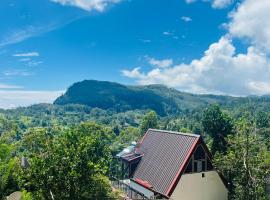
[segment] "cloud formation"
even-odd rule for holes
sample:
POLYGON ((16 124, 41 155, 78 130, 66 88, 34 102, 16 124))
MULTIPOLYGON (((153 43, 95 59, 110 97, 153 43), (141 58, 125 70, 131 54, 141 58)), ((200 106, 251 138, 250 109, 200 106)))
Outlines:
POLYGON ((37 52, 26 52, 28 53, 22 53, 12 55, 15 57, 38 57, 39 55, 39 53, 37 52))
POLYGON ((173 35, 173 33, 166 31, 165 32, 164 30, 163 35, 170 36, 168 35, 173 35))
POLYGON ((0 97, 1 95, 0 102, 0 108, 7 109, 9 109, 21 106, 29 106, 38 103, 52 103, 57 97, 61 95, 65 91, 33 91, 13 90, 0 90, 0 97))
MULTIPOLYGON (((206 93, 225 94, 237 96, 253 95, 261 95, 270 94, 270 23, 268 19, 270 18, 270 1, 266 0, 257 1, 251 0, 245 0, 239 5, 235 11, 230 14, 230 20, 227 26, 229 32, 218 41, 210 45, 201 58, 195 59, 189 63, 182 63, 178 65, 171 66, 164 68, 156 67, 149 71, 145 72, 139 68, 134 68, 137 70, 125 71, 124 75, 128 74, 132 71, 132 78, 136 79, 139 84, 164 84, 187 92, 200 93, 206 93), (233 38, 239 38, 246 41, 250 41, 246 53, 238 53, 233 43, 233 38)), ((224 6, 225 1, 212 1, 224 6)))
POLYGON ((13 85, 5 84, 1 84, 0 82, 0 89, 20 89, 24 87, 21 86, 13 85))
POLYGON ((80 8, 84 10, 89 11, 95 10, 100 12, 104 11, 104 10, 108 5, 118 3, 122 0, 49 0, 56 3, 59 3, 64 6, 72 6, 80 8))
POLYGON ((171 59, 158 60, 154 58, 152 58, 146 57, 148 61, 149 64, 155 67, 160 68, 165 68, 169 67, 173 64, 173 60, 171 59))
POLYGON ((210 2, 212 7, 216 9, 222 9, 227 7, 231 5, 234 1, 235 0, 186 0, 186 3, 190 4, 195 2, 198 1, 206 2, 210 2))
POLYGON ((17 30, 15 30, 6 35, 6 37, 0 39, 0 47, 3 47, 9 45, 18 43, 33 37, 35 37, 43 33, 48 32, 54 29, 54 26, 48 25, 50 26, 40 27, 28 26, 23 29, 17 30))
POLYGON ((187 16, 182 16, 181 19, 185 22, 189 22, 193 20, 189 17, 187 16))
POLYGON ((219 41, 209 46, 208 50, 206 50, 203 57, 197 60, 197 59, 188 64, 184 64, 184 63, 170 67, 164 68, 155 68, 146 73, 142 72, 139 68, 129 71, 125 70, 124 75, 136 79, 139 84, 164 84, 178 89, 183 91, 197 93, 206 93, 227 94, 237 96, 256 94, 262 95, 263 94, 270 94, 270 61, 266 54, 251 46, 248 49, 246 54, 236 54, 235 49, 230 38, 222 37, 219 41))
POLYGON ((270 10, 270 0, 261 0, 257 1, 251 0, 246 0, 242 2, 236 11, 230 14, 231 21, 228 25, 229 29, 229 33, 233 36, 242 39, 247 39, 254 45, 258 48, 262 48, 270 53, 270 14, 269 10, 270 10))
POLYGON ((121 71, 124 77, 125 76, 131 78, 135 78, 137 79, 144 78, 144 76, 140 71, 140 67, 137 67, 131 70, 123 70, 121 71))
POLYGON ((65 21, 65 22, 55 20, 54 22, 48 23, 42 26, 35 25, 31 25, 18 29, 13 30, 7 34, 5 34, 5 36, 0 38, 0 48, 3 47, 14 44, 19 43, 31 38, 40 36, 41 35, 51 31, 56 30, 69 24, 83 17, 76 17, 71 19, 65 21))
POLYGON ((8 77, 15 76, 31 76, 34 74, 32 73, 27 71, 15 70, 7 70, 9 71, 4 71, 3 74, 5 76, 10 76, 8 77))
POLYGON ((212 3, 212 7, 218 9, 222 9, 227 7, 232 4, 234 0, 213 0, 212 3))

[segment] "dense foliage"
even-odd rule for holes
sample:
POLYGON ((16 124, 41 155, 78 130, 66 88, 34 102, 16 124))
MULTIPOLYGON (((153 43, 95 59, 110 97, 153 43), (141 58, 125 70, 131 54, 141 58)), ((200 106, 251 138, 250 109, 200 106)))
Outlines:
POLYGON ((206 106, 210 104, 216 103, 233 108, 238 108, 243 105, 248 105, 252 106, 258 104, 266 106, 266 105, 270 106, 270 97, 254 97, 238 98, 226 96, 208 95, 198 95, 180 92, 180 91, 161 85, 135 86, 127 86, 116 83, 103 81, 86 80, 81 82, 76 83, 69 88, 66 93, 57 99, 56 98, 55 104, 59 105, 76 104, 86 105, 91 107, 95 107, 107 110, 111 110, 119 112, 123 112, 128 110, 143 109, 149 109, 153 110, 161 116, 174 115, 182 115, 197 108, 206 106))
POLYGON ((270 182, 267 179, 270 173, 270 155, 269 142, 267 146, 267 138, 264 138, 264 136, 257 133, 255 127, 247 119, 243 118, 236 123, 237 129, 236 134, 228 136, 228 148, 226 154, 217 154, 215 157, 215 162, 217 166, 222 172, 226 177, 229 182, 230 195, 230 199, 241 200, 251 200, 255 199, 262 200, 266 200, 270 198, 270 194, 266 192, 267 185, 269 187, 270 182))
POLYGON ((225 153, 227 149, 228 144, 226 139, 229 134, 232 134, 233 130, 233 125, 231 117, 227 114, 221 111, 218 105, 212 105, 204 111, 203 116, 202 123, 204 131, 212 137, 213 139, 211 147, 212 154, 214 155, 218 152, 221 153, 225 153))
POLYGON ((54 105, 48 104, 42 104, 10 110, 0 110, 0 200, 14 191, 22 191, 26 200, 41 199, 59 200, 70 199, 115 199, 117 195, 112 190, 108 179, 109 167, 112 156, 135 141, 139 140, 148 128, 157 128, 175 131, 190 132, 202 135, 213 154, 216 168, 222 172, 229 183, 230 199, 241 200, 247 199, 265 200, 270 198, 266 188, 269 188, 270 160, 270 100, 266 97, 254 97, 238 98, 208 95, 194 95, 183 93, 161 86, 152 86, 130 87, 105 82, 101 86, 99 82, 91 81, 79 83, 80 87, 75 84, 64 96, 59 98, 54 105), (133 96, 136 101, 129 100, 130 96, 123 97, 126 91, 131 89, 130 95, 134 92, 143 98, 142 102, 133 96), (87 105, 71 104, 66 104, 74 95, 78 95, 77 100, 71 103, 84 103, 79 100, 84 97, 87 105), (142 95, 146 92, 155 93, 152 95, 142 95), (102 104, 110 100, 106 108, 102 104), (89 89, 89 83, 94 84, 89 89), (79 87, 83 91, 76 91, 79 87), (94 101, 101 104, 93 104, 94 101), (155 97, 156 101, 151 100, 155 97), (100 108, 94 108, 95 105, 100 108))

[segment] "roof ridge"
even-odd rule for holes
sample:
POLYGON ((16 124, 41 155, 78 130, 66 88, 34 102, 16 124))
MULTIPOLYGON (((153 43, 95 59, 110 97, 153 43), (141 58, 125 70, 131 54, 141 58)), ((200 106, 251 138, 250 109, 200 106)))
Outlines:
POLYGON ((164 130, 157 129, 153 129, 149 128, 147 132, 150 130, 151 131, 163 132, 172 134, 181 135, 187 136, 194 137, 198 138, 202 136, 196 134, 190 133, 186 133, 174 131, 164 130))

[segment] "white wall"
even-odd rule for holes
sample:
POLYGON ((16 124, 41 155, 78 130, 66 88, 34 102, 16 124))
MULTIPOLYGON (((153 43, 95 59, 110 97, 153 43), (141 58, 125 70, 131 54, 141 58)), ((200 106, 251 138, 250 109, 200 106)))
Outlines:
POLYGON ((216 171, 208 171, 210 172, 205 172, 189 174, 183 174, 171 197, 174 200, 228 200, 228 192, 220 177, 216 171), (206 177, 202 178, 202 177, 202 173, 204 173, 206 177))

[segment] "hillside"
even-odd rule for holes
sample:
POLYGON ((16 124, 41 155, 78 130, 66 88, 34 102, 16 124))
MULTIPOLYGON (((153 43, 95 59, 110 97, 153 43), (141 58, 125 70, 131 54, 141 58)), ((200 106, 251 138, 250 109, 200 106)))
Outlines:
POLYGON ((159 115, 163 116, 171 114, 178 114, 208 105, 214 103, 220 103, 222 106, 237 107, 247 103, 269 103, 270 99, 267 97, 235 97, 215 95, 199 95, 186 93, 178 91, 178 90, 161 85, 135 86, 128 86, 111 82, 90 80, 86 80, 81 82, 76 83, 69 87, 66 93, 55 100, 54 104, 58 105, 75 104, 80 104, 103 109, 118 111, 116 112, 138 109, 151 109, 156 111, 159 115))

